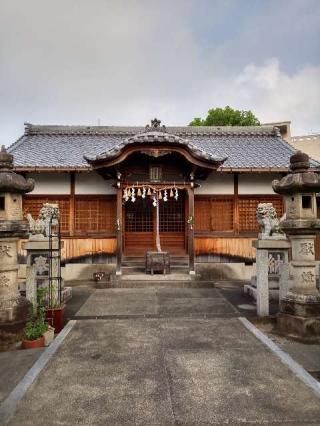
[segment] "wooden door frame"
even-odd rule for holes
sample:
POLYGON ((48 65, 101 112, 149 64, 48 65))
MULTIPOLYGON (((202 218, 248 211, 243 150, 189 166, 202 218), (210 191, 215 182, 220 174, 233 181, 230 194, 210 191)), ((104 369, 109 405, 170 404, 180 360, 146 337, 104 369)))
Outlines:
MULTIPOLYGON (((180 190, 185 190, 185 210, 186 214, 185 221, 185 229, 184 233, 185 237, 185 245, 189 258, 189 274, 195 274, 195 265, 194 242, 194 225, 188 224, 188 219, 192 216, 194 219, 194 187, 189 183, 174 185, 180 190)), ((120 217, 120 229, 117 229, 117 249, 116 256, 117 260, 116 267, 116 274, 121 276, 121 268, 123 256, 125 249, 125 234, 124 236, 125 228, 125 207, 122 203, 122 196, 123 188, 128 185, 121 184, 117 189, 117 221, 120 217)), ((160 188, 169 185, 157 184, 153 184, 160 188)))
POLYGON ((195 275, 195 263, 194 242, 194 223, 188 223, 188 220, 192 217, 194 220, 194 188, 190 186, 190 187, 186 188, 187 195, 188 201, 188 218, 186 221, 188 229, 188 244, 189 266, 189 274, 191 275, 195 275))

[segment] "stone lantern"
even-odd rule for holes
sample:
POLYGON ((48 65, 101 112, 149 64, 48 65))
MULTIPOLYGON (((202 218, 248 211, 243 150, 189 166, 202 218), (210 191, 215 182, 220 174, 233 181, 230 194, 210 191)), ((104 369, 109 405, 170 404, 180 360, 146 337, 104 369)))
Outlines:
POLYGON ((320 192, 320 175, 310 170, 309 156, 299 151, 290 157, 290 173, 278 181, 273 181, 272 185, 275 192, 284 196, 286 214, 286 218, 281 224, 281 228, 288 236, 291 242, 292 256, 290 263, 290 272, 292 280, 292 285, 290 289, 280 302, 280 313, 278 319, 278 326, 281 331, 297 335, 304 338, 308 338, 315 335, 320 335, 320 294, 316 286, 315 238, 316 232, 320 230, 320 221, 317 217, 316 193, 320 192))
POLYGON ((28 225, 23 221, 22 202, 22 194, 32 191, 34 187, 34 181, 31 179, 27 179, 13 171, 13 156, 7 152, 3 145, 0 154, 0 327, 7 328, 25 320, 28 313, 28 303, 26 299, 20 296, 18 289, 17 276, 18 272, 17 249, 18 239, 26 236, 28 232, 28 225))

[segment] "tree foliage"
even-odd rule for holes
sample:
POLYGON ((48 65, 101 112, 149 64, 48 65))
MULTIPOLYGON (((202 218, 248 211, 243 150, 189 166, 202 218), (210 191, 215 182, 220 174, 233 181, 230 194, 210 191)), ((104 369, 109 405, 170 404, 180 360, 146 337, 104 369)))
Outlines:
POLYGON ((198 117, 193 119, 189 125, 190 126, 256 126, 260 125, 258 118, 250 111, 239 110, 235 110, 229 106, 224 107, 226 108, 214 108, 209 110, 206 118, 202 119, 198 117))

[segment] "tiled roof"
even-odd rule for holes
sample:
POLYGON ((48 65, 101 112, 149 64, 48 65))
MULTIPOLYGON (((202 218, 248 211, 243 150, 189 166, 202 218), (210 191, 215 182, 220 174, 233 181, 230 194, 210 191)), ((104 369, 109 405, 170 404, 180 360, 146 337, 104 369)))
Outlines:
MULTIPOLYGON (((146 131, 145 127, 82 126, 44 126, 27 124, 24 135, 8 149, 14 156, 15 166, 19 168, 90 168, 84 156, 91 158, 107 152, 122 144, 125 139, 146 131)), ((286 169, 289 165, 289 158, 296 151, 281 137, 277 128, 271 127, 203 127, 166 127, 166 133, 176 135, 183 138, 211 156, 219 158, 227 157, 221 169, 286 169)), ((312 166, 320 168, 320 163, 312 160, 312 166)))

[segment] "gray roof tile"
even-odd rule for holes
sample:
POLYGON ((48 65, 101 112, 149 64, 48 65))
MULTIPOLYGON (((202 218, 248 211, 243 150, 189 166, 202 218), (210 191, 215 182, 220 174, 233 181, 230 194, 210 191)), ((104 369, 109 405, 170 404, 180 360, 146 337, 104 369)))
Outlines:
MULTIPOLYGON (((8 149, 14 155, 15 167, 56 167, 69 168, 89 167, 83 156, 93 157, 101 154, 122 143, 125 138, 145 131, 145 127, 126 127, 98 126, 94 127, 82 126, 43 126, 27 125, 25 134, 8 149)), ((192 142, 195 146, 216 157, 228 157, 221 169, 226 168, 287 168, 289 164, 289 158, 296 151, 279 134, 278 129, 269 127, 167 127, 166 132, 178 135, 192 142)), ((315 167, 320 167, 320 163, 312 160, 311 164, 315 167)))

